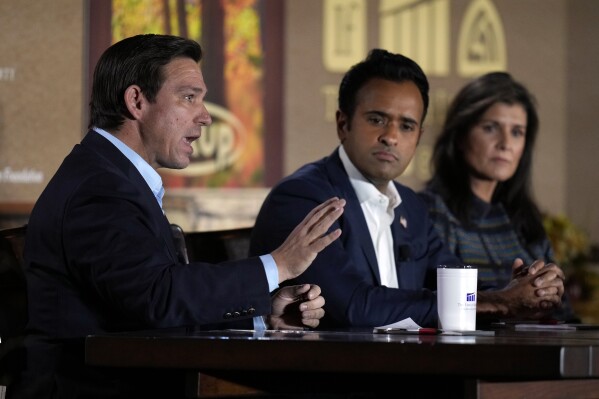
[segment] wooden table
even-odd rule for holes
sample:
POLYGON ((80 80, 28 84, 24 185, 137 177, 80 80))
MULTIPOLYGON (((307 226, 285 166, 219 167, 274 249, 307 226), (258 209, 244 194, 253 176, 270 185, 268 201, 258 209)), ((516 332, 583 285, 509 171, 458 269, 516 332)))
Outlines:
POLYGON ((385 392, 417 391, 420 397, 469 398, 599 398, 599 331, 516 331, 508 329, 496 331, 494 336, 455 336, 433 335, 375 334, 368 331, 293 332, 287 331, 270 331, 258 333, 250 331, 216 331, 172 330, 91 336, 86 338, 86 364, 115 367, 141 367, 189 370, 198 383, 190 390, 190 396, 206 397, 251 392, 337 393, 360 392, 374 395, 385 392))

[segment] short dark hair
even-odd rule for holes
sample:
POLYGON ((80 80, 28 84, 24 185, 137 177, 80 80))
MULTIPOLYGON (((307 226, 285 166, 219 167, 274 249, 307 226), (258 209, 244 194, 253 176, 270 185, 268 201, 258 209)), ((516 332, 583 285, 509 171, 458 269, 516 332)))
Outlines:
POLYGON ((541 216, 530 191, 533 150, 539 127, 539 122, 535 98, 524 85, 514 80, 510 74, 505 72, 492 72, 473 80, 461 89, 449 106, 444 124, 434 146, 432 159, 433 177, 427 185, 442 196, 450 209, 463 224, 469 224, 468 205, 472 195, 469 180, 469 171, 460 144, 465 141, 471 129, 491 106, 498 103, 503 103, 511 105, 518 104, 523 107, 527 115, 527 122, 524 151, 514 176, 504 182, 499 183, 491 199, 495 203, 502 203, 516 228, 527 243, 532 243, 544 236, 541 216))
POLYGON ((91 93, 89 127, 98 127, 104 129, 118 129, 127 117, 131 117, 125 105, 124 96, 125 90, 132 85, 138 85, 147 99, 152 103, 164 82, 163 67, 177 57, 188 57, 199 63, 202 57, 202 49, 197 42, 184 38, 170 35, 144 34, 127 38, 112 45, 101 56, 95 68, 91 93))
POLYGON ((422 118, 422 123, 426 115, 429 103, 429 84, 426 76, 420 66, 411 59, 400 54, 394 54, 382 49, 372 49, 369 53, 366 59, 351 67, 348 72, 344 75, 339 88, 338 103, 339 110, 348 116, 350 121, 356 107, 356 97, 359 90, 369 81, 375 78, 379 78, 400 83, 406 81, 414 82, 418 88, 421 94, 424 106, 422 118))

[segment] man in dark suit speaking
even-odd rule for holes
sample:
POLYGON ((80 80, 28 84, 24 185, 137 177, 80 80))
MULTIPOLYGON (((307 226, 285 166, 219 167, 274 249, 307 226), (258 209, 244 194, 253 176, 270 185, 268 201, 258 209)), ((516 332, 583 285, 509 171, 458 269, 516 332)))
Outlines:
POLYGON ((89 132, 66 158, 39 198, 29 219, 25 248, 26 274, 28 287, 29 319, 27 330, 27 369, 23 382, 32 397, 116 397, 148 396, 177 397, 178 393, 169 383, 162 392, 159 383, 167 379, 165 372, 155 381, 146 373, 141 385, 127 386, 134 378, 117 372, 104 379, 103 371, 83 366, 83 355, 78 344, 88 334, 172 327, 224 324, 228 326, 259 327, 281 328, 316 327, 322 317, 324 300, 318 286, 308 284, 282 289, 271 295, 281 282, 300 276, 320 251, 340 236, 340 230, 326 231, 343 212, 344 201, 333 197, 313 208, 281 246, 258 256, 221 265, 192 263, 188 265, 178 262, 169 223, 161 207, 164 190, 157 168, 185 169, 193 152, 192 143, 200 137, 202 127, 212 123, 203 101, 207 90, 199 64, 203 52, 195 41, 167 35, 139 35, 118 42, 106 50, 95 68, 91 98, 89 132))

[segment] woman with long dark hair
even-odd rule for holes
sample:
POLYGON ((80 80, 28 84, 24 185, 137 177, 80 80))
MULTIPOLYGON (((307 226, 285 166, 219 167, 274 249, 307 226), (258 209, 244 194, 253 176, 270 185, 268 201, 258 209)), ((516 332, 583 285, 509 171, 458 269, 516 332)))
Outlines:
MULTIPOLYGON (((553 251, 543 227, 541 213, 531 194, 531 170, 534 145, 538 134, 539 123, 534 96, 508 73, 496 72, 481 76, 463 87, 450 104, 442 130, 435 144, 432 158, 433 176, 420 196, 428 203, 431 217, 437 230, 451 250, 466 264, 477 265, 479 272, 479 289, 501 289, 511 280, 513 259, 520 258, 527 265, 538 259, 554 263, 553 251)), ((568 306, 564 306, 559 318, 573 318, 568 306)))

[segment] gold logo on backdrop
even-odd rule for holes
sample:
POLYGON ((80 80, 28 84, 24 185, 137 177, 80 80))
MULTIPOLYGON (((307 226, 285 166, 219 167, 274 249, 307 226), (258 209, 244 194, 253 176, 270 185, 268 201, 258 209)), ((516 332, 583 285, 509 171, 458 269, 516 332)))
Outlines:
POLYGON ((507 69, 507 53, 503 27, 500 16, 491 0, 473 0, 468 6, 462 23, 458 42, 457 65, 458 72, 461 76, 468 77, 476 76, 491 71, 507 69))
POLYGON ((324 97, 324 102, 325 106, 324 111, 324 120, 328 122, 335 122, 336 118, 336 114, 338 103, 338 85, 323 85, 321 88, 321 92, 324 97))
POLYGON ((190 164, 187 168, 179 170, 165 170, 165 173, 170 173, 188 176, 201 176, 211 174, 224 170, 233 165, 240 156, 247 140, 247 132, 241 121, 232 113, 227 109, 212 103, 205 102, 206 107, 212 118, 212 124, 202 128, 202 136, 192 144, 194 151, 190 164))
POLYGON ((326 70, 330 72, 339 72, 344 73, 353 65, 362 60, 366 52, 366 0, 324 0, 323 5, 323 13, 324 17, 323 26, 323 63, 326 70))
POLYGON ((11 81, 11 82, 16 80, 16 68, 12 67, 0 67, 0 81, 11 81))
POLYGON ((381 47, 395 53, 400 53, 415 60, 428 75, 445 76, 449 75, 450 45, 449 11, 450 5, 448 0, 379 0, 379 39, 381 47))

